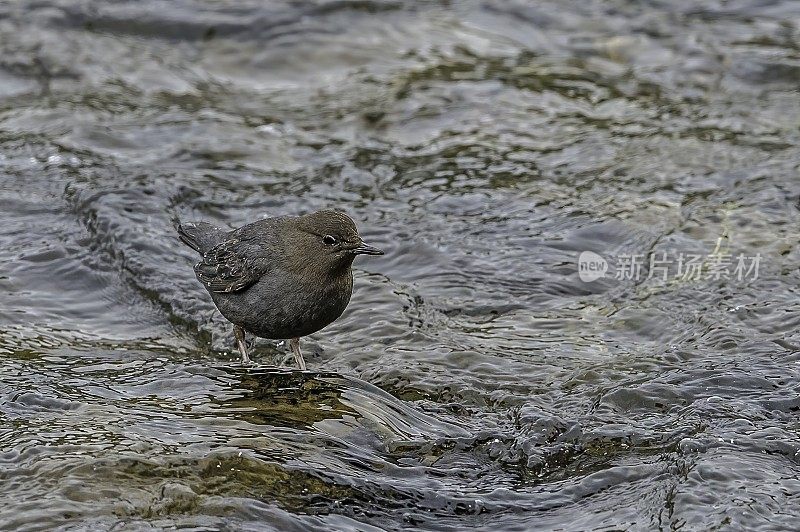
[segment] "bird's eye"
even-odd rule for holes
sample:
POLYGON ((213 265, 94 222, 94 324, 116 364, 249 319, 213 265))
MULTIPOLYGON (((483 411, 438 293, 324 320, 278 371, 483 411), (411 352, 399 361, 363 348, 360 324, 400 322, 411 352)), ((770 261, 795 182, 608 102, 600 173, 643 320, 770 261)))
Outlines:
POLYGON ((337 243, 337 238, 331 235, 325 235, 323 238, 323 243, 327 245, 331 246, 337 243))

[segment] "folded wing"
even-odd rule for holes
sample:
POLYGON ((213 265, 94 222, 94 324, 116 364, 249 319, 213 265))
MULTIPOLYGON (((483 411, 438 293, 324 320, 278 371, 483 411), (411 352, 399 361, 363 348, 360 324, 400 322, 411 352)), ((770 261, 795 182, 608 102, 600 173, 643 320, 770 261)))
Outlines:
POLYGON ((270 261, 264 256, 263 249, 251 240, 232 237, 216 245, 203 254, 202 260, 194 266, 194 270, 198 279, 211 291, 225 293, 243 290, 257 282, 270 268, 270 261))

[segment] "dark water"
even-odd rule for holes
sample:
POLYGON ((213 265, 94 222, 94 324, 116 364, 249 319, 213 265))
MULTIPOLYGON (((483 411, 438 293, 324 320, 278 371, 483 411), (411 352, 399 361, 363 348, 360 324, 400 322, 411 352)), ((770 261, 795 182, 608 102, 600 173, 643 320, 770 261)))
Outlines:
POLYGON ((800 3, 791 0, 677 1, 296 2, 86 1, 6 2, 0 15, 0 528, 86 530, 168 528, 212 529, 641 530, 796 530, 800 506, 800 321, 798 251, 800 209, 800 3), (176 220, 203 219, 233 226, 267 215, 300 213, 336 206, 356 217, 366 240, 388 251, 384 257, 358 261, 352 305, 338 322, 304 341, 309 373, 274 368, 292 360, 286 346, 263 341, 255 346, 256 368, 239 367, 230 332, 191 273, 194 257, 173 235, 176 220), (608 259, 665 252, 702 255, 705 269, 718 257, 760 256, 760 270, 742 279, 648 275, 583 282, 578 275, 577 255, 589 249, 608 259))

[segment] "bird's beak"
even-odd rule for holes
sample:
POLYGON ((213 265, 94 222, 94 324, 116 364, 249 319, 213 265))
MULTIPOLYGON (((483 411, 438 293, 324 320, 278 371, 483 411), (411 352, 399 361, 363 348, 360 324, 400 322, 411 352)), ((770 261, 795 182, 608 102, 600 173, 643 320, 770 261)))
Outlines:
POLYGON ((384 253, 382 250, 366 244, 362 242, 356 247, 351 250, 351 252, 357 255, 361 254, 368 255, 383 255, 384 253))

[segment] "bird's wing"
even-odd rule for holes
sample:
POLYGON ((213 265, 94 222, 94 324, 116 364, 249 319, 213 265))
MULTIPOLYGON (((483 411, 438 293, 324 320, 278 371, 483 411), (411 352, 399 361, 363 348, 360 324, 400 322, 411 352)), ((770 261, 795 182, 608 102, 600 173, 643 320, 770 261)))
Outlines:
POLYGON ((195 265, 194 270, 198 279, 211 291, 227 293, 242 290, 257 282, 270 269, 270 261, 264 256, 263 249, 251 239, 239 237, 235 234, 205 252, 201 261, 195 265))

